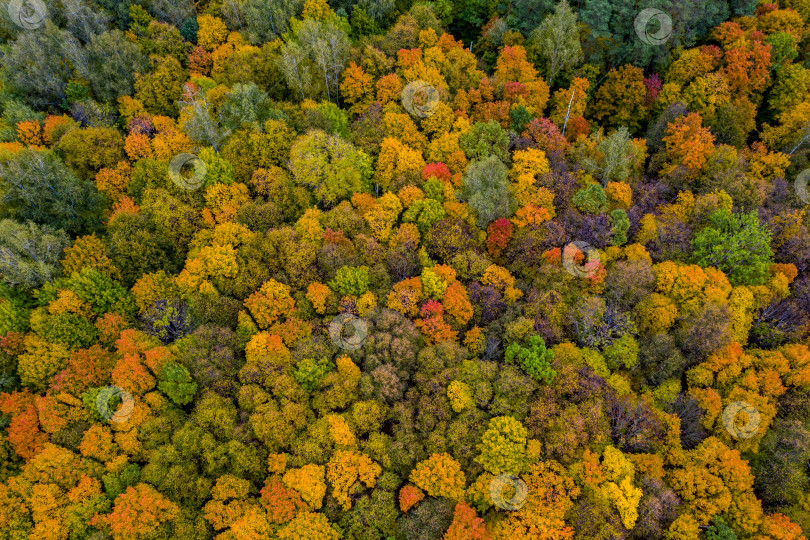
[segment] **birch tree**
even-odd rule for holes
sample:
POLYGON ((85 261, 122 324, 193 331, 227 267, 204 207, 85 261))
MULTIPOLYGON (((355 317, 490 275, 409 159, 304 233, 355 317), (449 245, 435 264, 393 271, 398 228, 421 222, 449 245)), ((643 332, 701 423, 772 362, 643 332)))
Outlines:
POLYGON ((303 48, 293 41, 283 45, 279 59, 278 57, 277 63, 285 78, 288 85, 300 95, 302 100, 306 99, 305 90, 310 90, 312 83, 312 75, 307 55, 303 48))
POLYGON ((148 67, 148 59, 141 51, 137 44, 130 42, 122 31, 116 29, 93 37, 85 49, 88 67, 86 77, 90 83, 96 98, 108 102, 115 102, 120 96, 132 94, 134 86, 135 73, 144 73, 148 67))
POLYGON ((23 224, 4 218, 0 223, 0 275, 4 283, 11 286, 22 286, 29 289, 39 287, 44 283, 55 279, 60 273, 59 259, 64 249, 70 246, 70 239, 64 231, 46 226, 40 226, 30 221, 23 224))
POLYGON ((257 45, 271 41, 282 35, 289 27, 290 19, 300 12, 303 2, 299 0, 225 0, 222 4, 222 15, 229 28, 242 32, 252 44, 257 45))
POLYGON ((45 225, 64 230, 70 234, 77 234, 97 225, 99 216, 104 200, 93 184, 80 180, 59 158, 54 152, 25 149, 16 153, 5 163, 0 166, 0 211, 3 215, 22 221, 29 220, 41 225, 45 225))
POLYGON ((632 143, 628 129, 623 126, 606 137, 596 136, 598 142, 596 155, 587 155, 582 157, 583 168, 591 174, 600 176, 603 187, 607 187, 607 183, 611 181, 625 182, 630 174, 630 155, 632 151, 632 143))
POLYGON ((69 33, 56 27, 48 22, 45 27, 35 32, 22 33, 11 46, 3 58, 5 69, 4 75, 6 86, 13 91, 23 96, 27 103, 36 108, 60 105, 65 98, 65 87, 72 77, 88 73, 87 61, 84 50, 78 40, 69 33))
POLYGON ((104 33, 108 29, 110 18, 105 11, 96 8, 86 0, 63 0, 51 4, 53 11, 52 18, 60 25, 85 44, 89 43, 94 36, 104 33))
POLYGON ((530 40, 534 42, 540 54, 548 63, 548 76, 547 83, 551 85, 553 78, 562 70, 572 67, 583 59, 583 55, 577 25, 577 16, 571 9, 567 0, 561 0, 557 5, 553 14, 548 15, 544 20, 530 35, 530 40))
MULTIPOLYGON (((299 67, 298 56, 302 56, 302 62, 307 65, 311 74, 317 73, 317 77, 323 81, 323 93, 330 102, 338 99, 340 76, 348 60, 350 45, 349 38, 344 30, 331 21, 318 21, 307 19, 301 22, 297 22, 293 27, 295 38, 286 43, 281 52, 282 59, 279 64, 290 86, 300 90, 305 69, 299 67), (295 45, 300 48, 301 54, 294 50, 295 45)), ((312 83, 305 86, 311 97, 315 98, 319 93, 312 83)))
POLYGON ((188 86, 183 99, 177 103, 180 107, 182 128, 191 139, 202 146, 212 146, 217 153, 222 141, 231 131, 223 129, 212 113, 212 107, 206 100, 204 92, 199 90, 188 91, 188 86))

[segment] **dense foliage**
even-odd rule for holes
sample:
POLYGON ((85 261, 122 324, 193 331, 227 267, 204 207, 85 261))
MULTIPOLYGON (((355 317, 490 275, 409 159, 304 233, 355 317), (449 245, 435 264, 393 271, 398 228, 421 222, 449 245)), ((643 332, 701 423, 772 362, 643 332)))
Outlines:
POLYGON ((801 540, 810 528, 810 207, 793 179, 810 165, 810 7, 806 0, 719 0, 647 3, 618 0, 435 0, 201 0, 29 0, 0 6, 0 540, 321 539, 396 540, 705 540, 801 540), (647 6, 664 10, 647 30, 635 21, 647 6))

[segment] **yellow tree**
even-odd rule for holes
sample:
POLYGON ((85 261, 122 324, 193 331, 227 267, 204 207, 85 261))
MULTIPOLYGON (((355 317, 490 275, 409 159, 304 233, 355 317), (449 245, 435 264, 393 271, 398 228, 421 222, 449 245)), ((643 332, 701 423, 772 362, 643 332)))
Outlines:
POLYGON ((326 467, 326 478, 332 486, 332 494, 346 512, 351 508, 351 496, 354 484, 359 481, 370 488, 375 486, 377 478, 382 470, 380 466, 364 454, 355 451, 337 450, 330 459, 326 467))
POLYGON ((551 113, 549 117, 561 130, 565 123, 566 117, 573 118, 584 117, 587 103, 587 92, 590 86, 590 82, 586 78, 575 77, 570 87, 558 89, 553 95, 552 100, 551 113))
POLYGON ((708 437, 695 449, 685 452, 674 452, 669 457, 670 464, 676 466, 666 475, 667 482, 684 502, 685 515, 689 515, 700 525, 708 525, 713 516, 723 513, 732 528, 749 535, 755 533, 759 527, 763 517, 761 505, 753 493, 753 476, 746 460, 741 458, 739 451, 730 449, 715 437, 708 437))
POLYGON ((527 497, 523 506, 514 511, 498 511, 488 515, 487 529, 494 540, 510 540, 514 539, 527 540, 570 540, 574 538, 574 529, 566 524, 563 518, 573 506, 573 501, 580 495, 580 490, 562 465, 552 459, 530 465, 528 472, 520 476, 527 486, 527 497))
POLYGON ((448 454, 433 454, 427 459, 417 464, 410 474, 410 481, 429 495, 435 497, 445 497, 452 500, 462 500, 464 496, 465 476, 459 463, 448 454))
POLYGON ((642 69, 631 65, 624 65, 608 72, 605 82, 597 90, 593 107, 593 114, 595 119, 614 127, 624 126, 633 131, 638 129, 647 112, 647 108, 645 104, 647 93, 642 69))
POLYGON ((396 189, 395 180, 406 178, 408 174, 416 178, 425 166, 421 151, 414 149, 391 137, 387 137, 382 141, 373 179, 383 191, 388 191, 392 188, 396 189))
POLYGON ((284 473, 282 480, 285 486, 297 491, 312 510, 317 510, 321 508, 323 499, 326 493, 325 474, 325 467, 314 464, 309 464, 296 469, 291 469, 284 473))

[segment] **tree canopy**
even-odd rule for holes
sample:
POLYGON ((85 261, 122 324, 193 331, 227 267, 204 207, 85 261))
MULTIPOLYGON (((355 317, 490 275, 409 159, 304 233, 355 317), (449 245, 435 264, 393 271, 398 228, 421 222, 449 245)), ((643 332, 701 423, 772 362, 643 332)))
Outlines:
POLYGON ((222 0, 16 0, 0 5, 0 448, 0 540, 609 540, 806 540, 810 526, 810 204, 810 3, 804 0, 670 2, 535 0, 222 0))

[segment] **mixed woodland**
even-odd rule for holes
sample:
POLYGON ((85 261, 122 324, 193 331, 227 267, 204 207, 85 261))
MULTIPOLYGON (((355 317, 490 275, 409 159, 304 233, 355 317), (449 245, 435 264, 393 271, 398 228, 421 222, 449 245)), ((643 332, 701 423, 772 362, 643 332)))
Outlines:
POLYGON ((46 11, 44 25, 21 29, 13 0, 0 9, 0 540, 521 540, 801 540, 810 528, 810 204, 800 182, 810 165, 810 1, 454 0, 28 0, 46 11), (658 8, 672 21, 671 35, 655 45, 633 23, 643 8, 658 8), (492 494, 493 480, 506 473, 526 484, 528 497, 517 509, 504 508, 492 494), (194 190, 169 176, 174 156, 194 154, 204 172, 194 190), (329 332, 336 319, 353 321, 349 342, 329 332), (562 255, 573 241, 593 247, 573 255, 574 274, 562 255), (750 407, 729 422, 723 412, 740 401, 750 407), (403 91, 413 82, 430 91, 414 94, 403 91))

